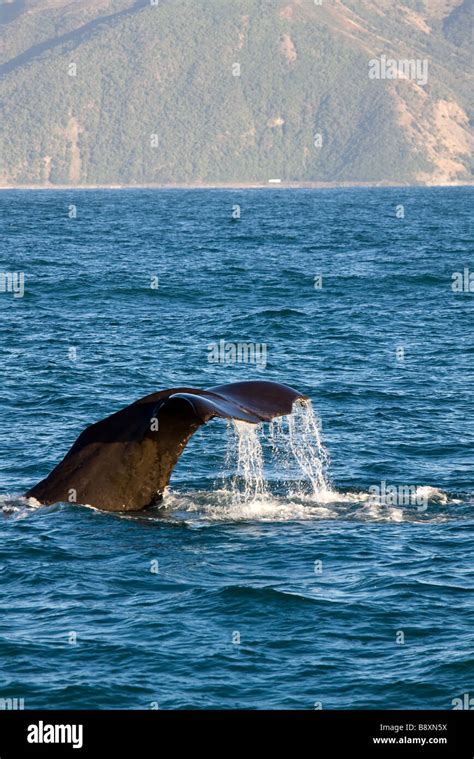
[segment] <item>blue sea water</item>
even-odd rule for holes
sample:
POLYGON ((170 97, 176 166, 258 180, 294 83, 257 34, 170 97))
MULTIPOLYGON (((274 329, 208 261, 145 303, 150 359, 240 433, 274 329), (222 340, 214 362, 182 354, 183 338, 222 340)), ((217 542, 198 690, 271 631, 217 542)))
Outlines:
MULTIPOLYGON (((464 187, 331 190, 1 191, 1 272, 25 272, 25 297, 1 291, 0 526, 0 698, 24 698, 26 708, 277 708, 294 709, 453 708, 453 699, 474 693, 473 643, 474 461, 474 292, 453 292, 452 274, 474 266, 470 218, 472 191, 464 187), (231 503, 225 486, 227 425, 217 420, 198 430, 176 468, 164 509, 135 516, 112 515, 69 503, 35 508, 20 496, 54 466, 88 424, 155 390, 182 385, 205 387, 246 379, 267 379, 287 383, 309 395, 320 420, 333 496, 327 500, 287 491, 269 459, 267 479, 270 496, 265 502, 231 503), (267 366, 209 363, 208 344, 221 340, 267 344, 267 366), (427 502, 390 505, 369 500, 371 486, 412 486, 427 502)), ((269 449, 268 430, 261 434, 266 457, 269 449)))

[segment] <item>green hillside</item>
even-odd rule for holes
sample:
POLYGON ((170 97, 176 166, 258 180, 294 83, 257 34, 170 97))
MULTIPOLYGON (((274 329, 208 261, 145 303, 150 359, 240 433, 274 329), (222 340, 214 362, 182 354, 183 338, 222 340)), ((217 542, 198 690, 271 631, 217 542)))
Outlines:
POLYGON ((155 6, 151 0, 26 0, 3 4, 0 27, 3 43, 0 64, 1 132, 0 183, 4 185, 38 184, 261 183, 274 176, 290 182, 456 182, 472 180, 472 111, 472 76, 468 34, 473 0, 413 0, 402 5, 372 0, 352 2, 301 0, 161 0, 155 6), (412 79, 369 79, 369 60, 383 55, 397 59, 429 60, 429 81, 424 87, 412 79))

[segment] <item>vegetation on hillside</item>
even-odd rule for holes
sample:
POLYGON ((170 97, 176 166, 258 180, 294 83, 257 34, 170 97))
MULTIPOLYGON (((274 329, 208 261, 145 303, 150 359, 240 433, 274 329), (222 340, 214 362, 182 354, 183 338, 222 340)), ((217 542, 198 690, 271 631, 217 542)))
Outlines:
POLYGON ((468 180, 471 176, 469 106, 469 41, 465 31, 471 0, 455 1, 450 15, 428 17, 424 0, 406 0, 403 13, 390 2, 384 11, 375 12, 372 0, 354 2, 291 0, 161 0, 154 6, 147 0, 91 0, 79 3, 38 0, 26 0, 4 18, 0 30, 6 41, 0 62, 1 131, 0 180, 3 184, 103 184, 261 182, 277 177, 287 181, 393 181, 468 180), (403 58, 429 58, 431 75, 425 88, 412 81, 371 80, 368 75, 368 60, 382 54, 403 58))

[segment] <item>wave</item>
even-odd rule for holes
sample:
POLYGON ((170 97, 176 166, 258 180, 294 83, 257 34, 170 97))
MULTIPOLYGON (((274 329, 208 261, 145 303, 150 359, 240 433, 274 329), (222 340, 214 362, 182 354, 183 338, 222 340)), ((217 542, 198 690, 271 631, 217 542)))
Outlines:
POLYGON ((243 500, 237 500, 234 488, 214 488, 206 490, 167 490, 160 505, 142 512, 104 512, 90 506, 64 503, 44 507, 35 499, 12 495, 0 495, 0 512, 5 517, 23 519, 41 510, 48 513, 81 508, 103 515, 150 523, 166 524, 172 526, 203 526, 219 523, 246 522, 279 522, 344 520, 389 523, 436 523, 462 517, 467 519, 473 516, 474 497, 451 494, 433 486, 423 485, 416 488, 415 495, 424 499, 421 506, 414 504, 402 506, 386 504, 382 501, 377 502, 370 491, 329 489, 318 494, 310 494, 298 491, 298 483, 285 494, 272 493, 268 488, 264 493, 258 493, 243 500))
MULTIPOLYGON (((296 492, 282 495, 268 493, 243 502, 236 502, 234 492, 228 489, 182 492, 166 491, 162 508, 171 518, 190 520, 195 525, 228 522, 287 522, 313 520, 354 520, 364 522, 421 522, 425 523, 445 521, 460 516, 459 505, 472 506, 472 499, 467 501, 432 486, 424 485, 416 489, 427 497, 426 508, 422 505, 394 506, 374 501, 372 493, 361 491, 339 491, 335 489, 328 490, 321 496, 296 492)), ((473 516, 469 507, 466 517, 473 516)))

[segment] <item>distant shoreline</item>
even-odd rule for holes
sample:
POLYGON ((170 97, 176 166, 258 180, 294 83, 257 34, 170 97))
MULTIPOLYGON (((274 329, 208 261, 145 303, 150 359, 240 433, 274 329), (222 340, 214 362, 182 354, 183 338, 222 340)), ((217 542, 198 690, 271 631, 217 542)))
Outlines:
POLYGON ((470 187, 474 186, 474 181, 461 181, 446 183, 424 183, 382 182, 299 182, 269 181, 268 182, 242 183, 192 183, 160 184, 121 184, 117 183, 105 184, 84 184, 78 185, 56 184, 22 184, 0 185, 0 191, 11 190, 139 190, 145 189, 156 190, 192 190, 227 189, 231 190, 260 189, 339 189, 362 188, 415 188, 470 187))

